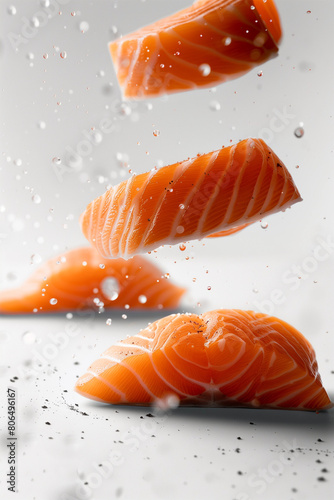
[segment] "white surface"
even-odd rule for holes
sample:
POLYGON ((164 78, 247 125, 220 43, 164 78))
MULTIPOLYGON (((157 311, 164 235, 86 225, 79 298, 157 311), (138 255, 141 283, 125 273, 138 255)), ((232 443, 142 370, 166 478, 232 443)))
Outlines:
MULTIPOLYGON (((325 388, 334 396, 333 247, 325 248, 319 261, 317 250, 320 241, 334 241, 333 160, 333 93, 334 61, 330 54, 334 9, 332 1, 277 0, 284 31, 279 57, 237 80, 210 90, 185 93, 148 102, 129 103, 122 112, 119 91, 106 45, 113 38, 112 25, 124 34, 190 3, 184 0, 67 1, 52 19, 15 52, 9 40, 9 33, 20 33, 26 16, 29 20, 44 6, 38 0, 0 1, 1 152, 0 161, 0 287, 14 286, 35 268, 30 256, 38 254, 43 259, 85 243, 77 218, 89 201, 103 192, 107 185, 126 178, 130 167, 135 173, 205 152, 247 137, 269 134, 273 118, 279 113, 288 115, 281 131, 270 134, 270 144, 288 167, 304 199, 302 203, 267 219, 267 230, 256 224, 233 237, 189 243, 184 253, 177 248, 160 249, 150 257, 171 274, 171 278, 191 289, 184 309, 199 312, 224 306, 268 311, 296 326, 314 344, 325 388), (66 166, 68 148, 76 149, 92 126, 97 128, 105 116, 113 120, 115 129, 82 158, 81 170, 73 172, 58 170, 51 159, 58 156, 66 166), (292 133, 303 121, 306 134, 299 140, 292 133), (273 304, 273 289, 281 290, 281 304, 273 304), (89 30, 83 34, 78 27, 83 20, 89 23, 89 30), (7 14, 8 5, 16 5, 17 15, 7 14), (212 111, 211 101, 219 101, 221 110, 212 111), (37 204, 31 200, 36 193, 42 200, 37 204), (60 51, 67 51, 66 59, 60 58, 60 51), (152 136, 155 129, 160 130, 160 137, 152 136)), ((333 493, 333 411, 319 414, 231 409, 180 409, 165 415, 146 417, 150 409, 105 407, 89 401, 72 392, 75 379, 113 342, 146 326, 159 316, 130 314, 122 321, 120 312, 111 312, 99 317, 29 317, 0 319, 1 364, 1 404, 5 404, 6 386, 18 388, 18 498, 42 500, 165 498, 188 499, 299 499, 330 498, 333 493), (27 345, 26 331, 34 333, 37 342, 27 345), (95 466, 113 460, 113 471, 95 466), (105 324, 107 317, 114 319, 110 327, 105 324), (76 489, 88 480, 85 491, 76 489)), ((13 498, 6 494, 4 460, 0 472, 0 497, 13 498)), ((3 425, 2 444, 6 442, 3 425)))

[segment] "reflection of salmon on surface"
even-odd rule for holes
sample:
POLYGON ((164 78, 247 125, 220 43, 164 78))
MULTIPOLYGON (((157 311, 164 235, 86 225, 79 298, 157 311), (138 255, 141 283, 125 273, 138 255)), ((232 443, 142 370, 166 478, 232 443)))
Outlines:
POLYGON ((156 404, 171 397, 183 405, 206 406, 239 406, 320 411, 333 406, 322 384, 314 351, 311 345, 301 333, 280 319, 252 311, 230 310, 216 310, 201 315, 191 314, 174 314, 158 320, 138 334, 119 342, 104 352, 101 356, 76 383, 76 391, 91 399, 114 404, 147 405, 156 404))
POLYGON ((110 188, 106 193, 90 203, 81 217, 82 229, 86 237, 105 258, 121 257, 127 258, 135 254, 151 251, 162 245, 182 243, 189 240, 228 235, 236 232, 267 215, 280 211, 301 200, 299 193, 287 169, 274 152, 260 139, 247 139, 235 145, 139 175, 133 175, 130 179, 110 188))
POLYGON ((258 65, 263 63, 277 54, 281 33, 279 16, 273 0, 199 0, 189 7, 170 16, 110 43, 109 47, 116 71, 119 83, 126 98, 142 98, 206 87, 211 87, 242 75, 258 65))
POLYGON ((19 314, 68 311, 102 307, 107 308, 124 308, 126 304, 133 309, 169 309, 178 307, 181 297, 184 293, 185 289, 178 287, 162 276, 162 271, 154 264, 142 257, 138 256, 128 260, 121 259, 107 260, 100 256, 94 248, 78 248, 69 251, 44 263, 18 288, 0 292, 0 314, 19 314))

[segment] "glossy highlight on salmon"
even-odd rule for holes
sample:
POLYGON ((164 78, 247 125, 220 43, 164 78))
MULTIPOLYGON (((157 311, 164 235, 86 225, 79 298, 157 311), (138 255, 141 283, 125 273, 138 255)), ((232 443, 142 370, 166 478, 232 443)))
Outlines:
POLYGON ((42 264, 20 287, 0 292, 0 314, 22 314, 70 311, 86 309, 111 308, 124 308, 127 304, 132 309, 176 309, 185 290, 170 282, 158 267, 143 257, 137 256, 127 261, 123 259, 107 260, 102 258, 95 249, 83 247, 71 250, 42 264))
POLYGON ((228 147, 165 167, 136 175, 114 187, 88 205, 81 218, 81 224, 84 235, 103 257, 110 258, 122 257, 127 258, 135 254, 151 251, 165 244, 171 245, 208 236, 217 237, 232 234, 267 215, 283 210, 302 199, 288 171, 281 160, 277 156, 261 139, 246 139, 233 146, 228 147))
POLYGON ((277 318, 253 311, 231 310, 216 310, 202 314, 174 314, 156 321, 138 334, 117 343, 102 354, 77 381, 75 388, 78 393, 91 399, 111 404, 150 405, 172 398, 178 400, 180 405, 207 406, 236 406, 319 411, 333 406, 321 382, 314 350, 311 345, 303 335, 287 323, 277 318))
POLYGON ((125 98, 143 98, 214 86, 223 82, 239 77, 260 64, 277 55, 279 42, 282 35, 279 17, 274 0, 199 0, 187 8, 155 23, 110 43, 109 47, 121 89, 125 98))

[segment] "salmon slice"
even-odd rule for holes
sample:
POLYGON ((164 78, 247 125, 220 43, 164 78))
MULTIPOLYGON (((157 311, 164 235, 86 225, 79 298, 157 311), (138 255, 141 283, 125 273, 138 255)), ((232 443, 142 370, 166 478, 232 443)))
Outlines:
POLYGON ((121 341, 108 349, 88 368, 87 373, 78 379, 75 388, 78 393, 91 399, 112 404, 145 405, 157 404, 172 399, 182 405, 235 406, 303 410, 325 410, 333 406, 322 384, 314 351, 311 345, 303 335, 287 323, 277 318, 253 311, 231 310, 216 310, 201 315, 189 314, 173 314, 156 321, 136 335, 121 341))
POLYGON ((106 193, 90 203, 81 217, 82 230, 87 239, 94 245, 103 257, 110 258, 120 257, 127 258, 135 254, 151 251, 164 244, 174 244, 207 236, 216 237, 232 234, 267 215, 284 209, 301 200, 299 193, 286 167, 271 149, 260 139, 246 139, 235 145, 159 169, 153 169, 149 172, 133 176, 128 180, 110 188, 106 193))
POLYGON ((143 98, 213 86, 241 76, 258 65, 277 55, 279 42, 282 36, 279 16, 273 0, 199 0, 189 7, 155 23, 110 43, 109 47, 119 83, 125 98, 143 98))
POLYGON ((127 261, 123 259, 107 260, 102 258, 94 248, 78 248, 69 251, 58 257, 51 259, 42 265, 18 288, 0 292, 0 314, 20 314, 88 309, 107 308, 123 308, 127 304, 133 309, 168 308, 176 308, 185 290, 173 284, 163 276, 160 269, 145 258, 137 256, 127 261))

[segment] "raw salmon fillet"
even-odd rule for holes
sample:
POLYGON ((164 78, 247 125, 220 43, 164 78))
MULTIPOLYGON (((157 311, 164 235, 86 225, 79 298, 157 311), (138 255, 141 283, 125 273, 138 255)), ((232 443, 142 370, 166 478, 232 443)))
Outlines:
POLYGON ((109 258, 121 257, 126 258, 135 254, 151 251, 164 244, 173 244, 209 236, 224 236, 235 232, 269 214, 283 210, 302 199, 291 176, 282 162, 262 139, 247 139, 232 146, 142 174, 136 175, 114 187, 88 205, 81 219, 82 230, 87 239, 95 246, 102 256, 109 258))
POLYGON ((278 51, 278 44, 281 38, 281 29, 279 17, 273 0, 199 0, 189 7, 173 15, 110 43, 109 47, 119 83, 125 98, 143 98, 213 86, 240 76, 276 55, 278 51))
POLYGON ((88 309, 107 308, 123 308, 127 303, 132 309, 169 308, 176 308, 185 290, 176 286, 164 277, 160 269, 145 258, 137 256, 127 261, 123 259, 107 260, 102 258, 94 248, 78 248, 69 251, 58 257, 51 259, 42 265, 18 288, 0 292, 0 314, 20 314, 88 309))
POLYGON ((333 406, 321 382, 314 350, 305 337, 290 325, 277 318, 252 311, 230 310, 216 310, 201 315, 189 314, 174 314, 158 320, 138 334, 117 343, 102 354, 77 381, 75 388, 82 395, 98 401, 114 404, 145 405, 159 404, 163 401, 177 400, 181 405, 216 406, 238 406, 303 410, 323 410, 333 406))

